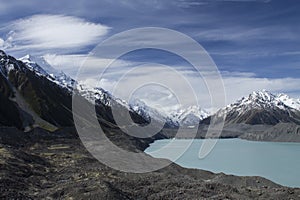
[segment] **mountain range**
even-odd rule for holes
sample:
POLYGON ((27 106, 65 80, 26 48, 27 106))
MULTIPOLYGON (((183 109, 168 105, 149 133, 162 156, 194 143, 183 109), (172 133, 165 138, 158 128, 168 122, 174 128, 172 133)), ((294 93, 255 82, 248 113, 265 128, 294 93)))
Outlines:
MULTIPOLYGON (((203 110, 199 107, 193 106, 186 109, 180 109, 169 114, 163 114, 152 108, 140 100, 136 99, 129 104, 126 102, 113 96, 107 91, 101 88, 93 88, 77 82, 63 72, 52 67, 46 60, 41 57, 38 57, 27 55, 17 60, 15 58, 8 56, 2 51, 1 56, 2 67, 1 69, 3 77, 10 82, 13 74, 21 74, 18 72, 25 72, 22 74, 28 74, 30 73, 38 79, 47 79, 49 84, 54 85, 62 90, 64 95, 69 99, 74 88, 84 97, 92 103, 96 102, 103 105, 110 107, 113 101, 118 103, 125 107, 131 111, 137 113, 147 121, 150 122, 151 118, 160 122, 165 123, 166 127, 178 127, 179 125, 192 126, 197 122, 208 116, 207 112, 203 110)), ((12 90, 15 84, 11 84, 11 88, 12 90)), ((70 109, 70 105, 64 105, 69 109, 70 109)), ((37 106, 29 106, 34 108, 37 106)), ((32 122, 28 124, 32 126, 32 122)), ((17 86, 23 83, 18 83, 17 86)), ((69 124, 61 124, 64 125, 71 125, 69 124)), ((49 122, 56 125, 51 121, 49 122)), ((24 88, 18 88, 22 90, 24 88)), ((31 102, 34 104, 37 102, 31 102)))
POLYGON ((172 111, 168 113, 164 112, 160 112, 156 109, 149 106, 146 103, 139 99, 135 99, 129 103, 131 109, 135 111, 149 120, 151 119, 155 119, 159 121, 166 122, 166 126, 175 128, 181 126, 183 126, 187 128, 192 128, 196 126, 200 121, 209 116, 208 112, 203 109, 199 106, 190 106, 186 108, 183 108, 172 111))
MULTIPOLYGON (((284 94, 275 95, 265 90, 254 92, 219 110, 211 115, 199 106, 191 106, 187 108, 182 108, 169 113, 163 113, 149 106, 140 99, 134 99, 130 102, 126 102, 112 95, 107 91, 101 88, 93 88, 77 82, 61 71, 56 70, 42 58, 27 55, 19 59, 16 59, 8 55, 4 51, 0 51, 0 94, 1 102, 5 102, 0 107, 0 124, 6 126, 14 126, 22 130, 27 131, 35 127, 40 127, 50 130, 55 130, 60 127, 69 126, 73 126, 72 105, 72 96, 74 93, 79 94, 86 100, 92 104, 95 104, 97 115, 102 123, 114 126, 115 122, 112 115, 111 106, 119 106, 123 112, 129 112, 135 123, 142 124, 148 124, 153 120, 160 123, 164 123, 166 128, 176 129, 180 126, 187 128, 193 128, 200 124, 197 137, 204 138, 213 115, 225 116, 225 125, 221 137, 243 137, 247 139, 262 140, 277 140, 287 141, 298 140, 300 131, 300 100, 291 98, 284 94)), ((169 134, 165 134, 172 138, 175 135, 169 134)))
POLYGON ((114 120, 111 108, 113 106, 117 106, 121 117, 129 112, 130 116, 136 124, 148 124, 148 121, 134 111, 129 109, 127 105, 119 99, 114 97, 108 92, 100 88, 92 88, 78 83, 64 74, 63 72, 58 72, 48 65, 45 68, 36 63, 31 56, 26 56, 22 58, 23 61, 15 59, 14 57, 7 55, 4 51, 0 51, 0 98, 1 102, 0 107, 0 127, 15 127, 23 131, 28 132, 38 127, 50 131, 55 131, 65 127, 70 127, 74 126, 72 107, 72 95, 77 95, 81 96, 83 101, 85 101, 95 108, 98 120, 107 136, 113 141, 129 141, 126 145, 123 142, 124 148, 129 148, 133 143, 137 147, 142 149, 150 143, 148 142, 163 136, 159 133, 153 137, 144 139, 136 138, 128 135, 119 129, 114 120))

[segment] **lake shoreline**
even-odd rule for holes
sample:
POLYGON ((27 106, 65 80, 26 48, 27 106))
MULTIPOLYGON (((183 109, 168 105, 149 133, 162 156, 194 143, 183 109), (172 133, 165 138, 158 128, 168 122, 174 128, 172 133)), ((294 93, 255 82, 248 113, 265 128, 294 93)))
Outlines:
MULTIPOLYGON (((173 139, 157 140, 148 147, 144 152, 154 157, 159 158, 164 158, 169 159, 173 161, 183 167, 191 169, 195 169, 206 170, 210 171, 214 173, 218 173, 222 172, 226 174, 240 176, 249 176, 247 177, 260 176, 266 178, 277 183, 285 186, 298 188, 300 187, 300 183, 295 180, 294 177, 298 177, 300 176, 297 172, 296 167, 300 166, 300 162, 295 162, 297 161, 296 152, 300 151, 300 143, 284 142, 256 141, 247 140, 240 138, 232 138, 220 139, 216 145, 217 150, 218 152, 218 144, 222 146, 222 147, 229 155, 234 156, 242 156, 240 155, 234 155, 239 151, 245 151, 245 157, 249 157, 254 161, 250 161, 242 157, 242 162, 246 163, 250 166, 253 165, 253 168, 257 168, 261 167, 265 172, 268 175, 266 176, 258 170, 253 172, 249 174, 243 172, 243 170, 238 169, 238 172, 231 172, 229 167, 226 172, 226 170, 221 170, 221 168, 212 168, 208 167, 211 163, 204 167, 198 167, 193 164, 189 164, 190 160, 184 161, 184 152, 178 161, 174 153, 183 150, 183 144, 188 146, 188 148, 194 149, 193 145, 199 141, 204 141, 208 139, 181 139, 175 138, 173 139), (163 153, 158 154, 154 154, 150 152, 162 146, 157 144, 162 144, 165 143, 164 151, 170 151, 169 154, 163 155, 163 153), (265 162, 267 165, 268 153, 269 153, 272 159, 268 161, 273 164, 270 169, 265 167, 263 163, 265 162), (284 158, 287 153, 289 156, 293 155, 295 159, 287 162, 284 158), (175 144, 178 146, 171 147, 167 147, 166 141, 171 141, 175 144), (243 145, 231 152, 230 149, 235 147, 233 146, 240 143, 243 145), (284 167, 291 171, 286 176, 282 175, 284 172, 284 167), (287 163, 285 166, 277 167, 277 165, 280 166, 281 161, 275 161, 281 159, 283 163, 287 163), (288 180, 286 180, 291 175, 292 184, 287 184, 288 180), (287 167, 290 165, 295 165, 293 171, 287 167), (280 179, 284 179, 285 181, 276 181, 279 177, 283 177, 280 179), (253 158, 261 156, 261 160, 257 159, 253 159, 253 158), (257 148, 251 149, 251 145, 257 148), (229 143, 227 144, 224 147, 224 143, 229 143), (272 156, 270 152, 274 152, 272 156), (228 144, 230 148, 226 147, 228 144), (183 162, 188 162, 187 164, 183 162), (270 173, 271 170, 273 174, 270 173), (292 172, 294 173, 292 176, 292 172)), ((194 154, 189 154, 189 156, 197 160, 195 152, 194 154)), ((228 155, 224 154, 223 157, 228 159, 232 159, 228 155)), ((236 160, 233 159, 230 161, 238 165, 238 162, 236 160)), ((211 153, 214 157, 214 148, 211 153)), ((189 152, 189 149, 184 151, 189 152)), ((249 168, 250 172, 253 169, 249 168)), ((216 163, 218 161, 214 158, 216 163)), ((225 164, 229 164, 225 162, 225 164)))

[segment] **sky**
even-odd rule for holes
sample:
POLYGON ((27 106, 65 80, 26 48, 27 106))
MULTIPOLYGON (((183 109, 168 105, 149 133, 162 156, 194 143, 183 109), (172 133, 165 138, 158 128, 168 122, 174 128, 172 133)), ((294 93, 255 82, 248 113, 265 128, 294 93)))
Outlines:
MULTIPOLYGON (((177 31, 188 36, 200 44, 213 60, 221 74, 225 89, 226 96, 225 103, 231 103, 239 98, 257 90, 265 89, 275 93, 285 93, 296 98, 300 98, 300 11, 300 1, 260 0, 185 0, 159 1, 155 0, 143 1, 134 0, 112 1, 57 0, 49 1, 27 0, 23 1, 4 1, 0 0, 0 47, 13 56, 21 57, 27 54, 42 56, 54 67, 65 72, 75 78, 81 65, 89 53, 99 44, 114 35, 133 28, 152 27, 166 28, 177 31)), ((135 95, 151 105, 172 109, 180 107, 176 103, 176 96, 186 96, 187 99, 191 99, 184 89, 180 89, 180 81, 170 74, 170 69, 174 69, 188 80, 189 84, 194 88, 199 105, 206 109, 211 109, 211 100, 205 81, 185 59, 172 53, 156 49, 142 49, 125 54, 119 58, 105 75, 99 79, 99 68, 105 68, 105 63, 111 61, 109 56, 92 58, 92 62, 87 67, 81 81, 86 83, 97 84, 107 90, 112 91, 123 75, 127 75, 122 84, 129 88, 139 80, 155 77, 155 80, 168 80, 172 86, 179 88, 174 91, 162 86, 146 87, 136 90, 135 95), (135 68, 141 68, 143 73, 138 70, 134 71, 135 68)), ((125 89, 116 95, 125 98, 128 93, 125 89)), ((164 44, 169 39, 162 37, 160 44, 164 44)), ((216 77, 207 75, 206 78, 212 80, 216 77)), ((144 37, 137 36, 136 41, 144 37)), ((204 74, 210 74, 208 69, 204 74)), ((191 100, 188 104, 194 104, 191 100)))

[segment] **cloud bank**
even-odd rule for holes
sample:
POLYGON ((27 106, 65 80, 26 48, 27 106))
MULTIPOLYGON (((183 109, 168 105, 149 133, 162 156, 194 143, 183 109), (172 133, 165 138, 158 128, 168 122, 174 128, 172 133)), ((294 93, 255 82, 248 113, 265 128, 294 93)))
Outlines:
POLYGON ((35 15, 30 17, 14 21, 5 28, 8 33, 5 42, 0 40, 0 45, 6 43, 10 43, 8 49, 12 51, 27 49, 59 51, 68 50, 78 51, 89 45, 92 45, 99 42, 102 37, 107 34, 110 28, 104 25, 89 22, 77 17, 60 15, 35 15))

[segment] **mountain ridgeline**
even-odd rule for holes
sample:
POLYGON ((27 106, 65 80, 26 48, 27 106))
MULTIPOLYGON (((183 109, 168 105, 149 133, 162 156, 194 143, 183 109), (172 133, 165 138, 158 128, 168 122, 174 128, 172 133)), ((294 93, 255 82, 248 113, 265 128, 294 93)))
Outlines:
MULTIPOLYGON (((0 99, 2 103, 0 105, 0 125, 16 127, 21 130, 28 131, 36 127, 40 127, 48 130, 53 131, 61 127, 73 126, 72 101, 72 95, 79 95, 86 101, 94 106, 100 123, 103 127, 118 129, 111 110, 112 106, 118 107, 120 116, 124 116, 129 112, 131 117, 135 123, 142 125, 146 125, 152 121, 159 123, 164 123, 165 129, 155 137, 159 138, 170 137, 175 137, 176 129, 181 126, 187 129, 196 128, 200 120, 197 138, 204 138, 207 132, 211 119, 214 115, 225 116, 225 125, 220 136, 225 138, 238 137, 254 140, 300 141, 300 100, 291 98, 284 94, 275 95, 265 90, 254 92, 247 97, 244 97, 229 105, 219 110, 214 114, 210 116, 206 111, 197 106, 192 106, 185 109, 180 109, 171 113, 163 113, 147 105, 142 101, 138 99, 128 103, 121 100, 101 88, 91 88, 83 84, 80 84, 62 72, 55 69, 40 57, 26 56, 18 60, 11 56, 7 55, 4 51, 0 51, 0 99)), ((189 138, 189 135, 183 137, 189 138)))
MULTIPOLYGON (((6 102, 1 104, 1 108, 0 124, 7 126, 14 126, 20 129, 27 130, 33 127, 38 126, 46 128, 73 126, 72 103, 72 94, 77 90, 73 90, 73 87, 76 87, 77 83, 61 72, 57 74, 50 74, 36 63, 30 60, 29 56, 22 58, 23 62, 8 55, 3 51, 0 51, 0 82, 1 80, 0 88, 1 102, 6 102)), ((110 108, 112 104, 116 104, 118 103, 112 96, 102 89, 90 90, 79 91, 84 97, 91 96, 96 103, 96 108, 98 116, 104 120, 101 120, 114 123, 110 108)), ((147 123, 147 121, 137 114, 130 111, 132 116, 137 123, 147 123)), ((83 86, 77 86, 80 88, 83 86)))
POLYGON ((180 125, 188 126, 208 116, 201 108, 191 107, 185 110, 181 109, 169 115, 163 114, 148 106, 140 100, 137 100, 132 104, 127 103, 113 96, 108 92, 100 88, 92 88, 84 84, 80 84, 62 72, 55 69, 42 58, 26 55, 18 60, 11 56, 7 55, 4 51, 0 51, 0 56, 1 86, 0 84, 2 102, 7 102, 1 108, 0 124, 7 126, 14 126, 23 130, 29 130, 35 127, 41 127, 52 131, 58 127, 73 126, 72 105, 72 94, 78 94, 95 106, 100 122, 105 124, 116 125, 110 107, 115 106, 119 108, 120 114, 129 112, 134 122, 138 124, 148 124, 151 120, 161 124, 162 122, 166 128, 176 128, 180 125), (201 115, 196 115, 201 112, 201 115), (9 111, 14 110, 14 112, 9 111))
POLYGON ((6 55, 2 50, 0 53, 0 69, 1 73, 0 78, 2 83, 0 87, 1 91, 1 98, 6 101, 8 106, 3 105, 1 108, 1 119, 0 123, 4 125, 14 125, 20 129, 29 129, 37 124, 35 123, 44 122, 40 124, 43 128, 48 128, 56 126, 72 126, 71 99, 71 94, 64 88, 60 87, 54 82, 50 81, 44 76, 39 76, 35 71, 28 68, 26 64, 8 55, 6 55), (17 111, 12 113, 11 109, 17 111), (9 116, 9 120, 5 120, 9 116), (48 125, 50 127, 44 127, 48 125))
MULTIPOLYGON (((254 92, 247 97, 244 97, 233 103, 217 111, 215 115, 221 115, 225 116, 225 124, 221 137, 229 138, 234 137, 240 137, 245 139, 256 140, 276 141, 293 142, 300 142, 300 101, 296 99, 291 98, 284 94, 275 95, 265 90, 254 92)), ((198 133, 198 137, 204 137, 204 133, 206 132, 211 119, 211 116, 201 121, 198 133)))

